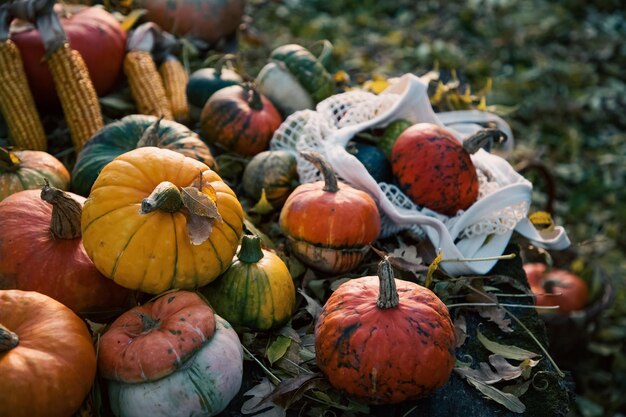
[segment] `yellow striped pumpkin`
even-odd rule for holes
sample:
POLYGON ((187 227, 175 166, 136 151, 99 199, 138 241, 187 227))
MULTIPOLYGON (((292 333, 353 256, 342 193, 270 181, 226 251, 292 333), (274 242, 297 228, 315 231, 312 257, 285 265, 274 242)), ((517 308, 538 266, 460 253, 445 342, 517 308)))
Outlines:
POLYGON ((97 268, 106 276, 125 287, 153 294, 157 294, 171 288, 192 289, 208 284, 229 267, 238 246, 243 226, 243 211, 240 203, 232 189, 213 171, 203 163, 169 150, 152 147, 143 147, 124 153, 105 166, 99 175, 84 206, 81 225, 85 249, 97 268), (182 189, 195 183, 201 173, 203 188, 197 193, 203 198, 210 198, 215 204, 220 217, 213 222, 208 239, 198 244, 192 243, 188 230, 187 208, 175 203, 182 189), (154 210, 147 212, 144 208, 149 200, 154 206, 154 210))

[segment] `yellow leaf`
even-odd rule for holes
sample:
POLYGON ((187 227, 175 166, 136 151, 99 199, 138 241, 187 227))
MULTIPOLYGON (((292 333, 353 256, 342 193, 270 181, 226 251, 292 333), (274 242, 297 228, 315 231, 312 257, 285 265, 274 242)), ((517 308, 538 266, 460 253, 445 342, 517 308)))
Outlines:
MULTIPOLYGON (((139 19, 147 13, 147 9, 134 9, 127 15, 121 23, 123 30, 128 31, 136 24, 139 19)), ((121 5, 124 6, 124 4, 121 5)))
POLYGON ((438 264, 442 261, 443 255, 442 251, 440 249, 437 256, 434 260, 433 260, 431 264, 429 265, 426 279, 425 284, 424 286, 428 288, 432 282, 434 272, 438 269, 438 264))
POLYGON ((368 90, 376 94, 379 94, 390 86, 387 80, 384 76, 378 74, 374 74, 371 80, 366 81, 363 85, 364 89, 368 90))
POLYGON ((528 217, 531 222, 535 227, 541 231, 552 231, 555 225, 550 213, 543 211, 539 211, 529 215, 528 217))
POLYGON ((343 70, 339 70, 334 74, 333 78, 336 83, 347 83, 350 81, 350 77, 348 73, 347 72, 343 70))

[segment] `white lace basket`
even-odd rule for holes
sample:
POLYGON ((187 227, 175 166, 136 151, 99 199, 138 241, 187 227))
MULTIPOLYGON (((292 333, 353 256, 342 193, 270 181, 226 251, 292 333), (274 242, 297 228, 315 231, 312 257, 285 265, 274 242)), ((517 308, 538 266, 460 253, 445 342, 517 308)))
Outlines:
MULTIPOLYGON (((428 238, 434 247, 442 251, 443 259, 465 259, 501 256, 514 230, 541 248, 563 249, 571 244, 562 226, 547 233, 540 233, 527 218, 532 192, 532 184, 516 172, 505 159, 482 149, 471 156, 480 180, 478 200, 466 210, 449 217, 415 204, 395 185, 376 182, 357 158, 344 149, 354 135, 369 128, 382 127, 397 119, 406 119, 414 123, 428 122, 447 127, 460 141, 484 127, 481 123, 495 123, 508 137, 506 152, 513 146, 513 135, 507 123, 499 117, 488 112, 474 111, 434 112, 427 94, 427 82, 409 73, 391 82, 391 86, 379 95, 357 90, 332 96, 318 104, 315 110, 302 110, 290 115, 274 134, 269 149, 289 150, 296 155, 301 183, 313 182, 321 179, 319 171, 297 153, 304 150, 314 150, 321 153, 332 166, 340 179, 359 189, 366 191, 376 200, 381 212, 382 236, 387 237, 403 229, 410 228, 428 238)), ((497 260, 444 262, 439 265, 450 275, 486 274, 497 260)))

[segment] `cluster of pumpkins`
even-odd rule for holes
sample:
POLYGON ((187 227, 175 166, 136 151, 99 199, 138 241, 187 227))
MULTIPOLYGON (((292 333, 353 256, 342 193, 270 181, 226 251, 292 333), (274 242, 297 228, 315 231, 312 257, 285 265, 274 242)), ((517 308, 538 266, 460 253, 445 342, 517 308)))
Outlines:
MULTIPOLYGON (((244 232, 244 211, 235 191, 220 176, 213 154, 217 150, 249 157, 240 188, 253 200, 264 198, 280 213, 279 225, 291 253, 311 268, 335 275, 357 267, 380 232, 380 215, 375 201, 366 193, 339 181, 326 161, 314 152, 301 154, 321 171, 324 181, 298 185, 296 156, 286 151, 268 151, 269 140, 288 114, 312 106, 335 92, 332 79, 318 59, 300 45, 286 45, 275 50, 252 87, 227 68, 204 69, 190 77, 187 87, 189 103, 200 111, 199 125, 202 137, 182 124, 146 115, 129 115, 103 127, 84 145, 71 172, 50 154, 36 151, 0 149, 0 375, 0 414, 15 416, 68 416, 77 410, 91 389, 97 371, 108 381, 109 405, 116 416, 216 415, 237 395, 243 379, 243 350, 236 330, 244 327, 266 332, 286 324, 295 312, 296 296, 293 280, 284 261, 273 251, 263 248, 259 237, 244 232), (82 318, 108 311, 126 311, 109 323, 95 345, 82 318), (137 305, 136 292, 156 295, 152 300, 137 305)), ((426 395, 446 382, 455 363, 455 331, 447 308, 429 289, 395 278, 390 262, 382 260, 376 276, 356 278, 341 285, 327 301, 315 327, 317 364, 333 386, 360 400, 376 404, 396 403, 426 395)), ((388 127, 385 156, 400 187, 417 203, 449 215, 471 206, 478 196, 478 181, 467 149, 442 127, 398 121, 388 127)))

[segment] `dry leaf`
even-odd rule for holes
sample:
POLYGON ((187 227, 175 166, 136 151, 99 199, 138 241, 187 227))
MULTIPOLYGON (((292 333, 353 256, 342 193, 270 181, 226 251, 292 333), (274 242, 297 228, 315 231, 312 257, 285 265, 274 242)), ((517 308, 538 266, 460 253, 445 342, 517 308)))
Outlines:
MULTIPOLYGON (((192 244, 197 245, 201 244, 207 240, 211 233, 214 221, 222 221, 221 217, 217 208, 215 201, 210 198, 210 190, 208 195, 200 191, 194 186, 182 188, 181 193, 183 204, 187 210, 186 216, 187 220, 187 231, 192 244)), ((213 188, 209 185, 207 187, 213 188)), ((203 189, 207 188, 205 185, 203 189)))
POLYGON ((313 317, 314 321, 317 321, 322 311, 322 307, 320 303, 305 293, 305 291, 299 288, 298 291, 306 300, 307 304, 305 308, 308 313, 313 317))
POLYGON ((480 330, 477 330, 477 338, 486 349, 503 357, 508 359, 519 360, 521 361, 527 359, 538 357, 539 355, 533 352, 520 348, 516 346, 508 345, 503 345, 496 342, 491 341, 480 332, 480 330))
POLYGON ((497 402, 504 406, 509 410, 515 413, 524 413, 526 409, 525 405, 518 399, 515 395, 503 392, 489 385, 470 377, 466 377, 467 381, 481 392, 484 396, 497 402))
MULTIPOLYGON (((246 408, 242 407, 242 413, 249 414, 256 413, 269 407, 276 407, 283 410, 287 410, 292 404, 300 399, 305 392, 312 389, 319 388, 324 384, 324 376, 320 373, 304 374, 291 378, 286 379, 282 381, 268 394, 259 402, 254 406, 250 407, 250 403, 246 408)), ((251 394, 251 390, 244 394, 257 396, 262 392, 267 391, 267 382, 251 394)))
POLYGON ((465 316, 460 315, 454 319, 454 327, 456 335, 456 349, 462 346, 467 338, 467 328, 465 316))
POLYGON ((514 331, 511 326, 512 320, 509 318, 507 318, 507 314, 505 310, 496 306, 477 306, 476 309, 480 316, 498 325, 501 330, 506 333, 510 333, 514 331))
POLYGON ((261 416, 266 417, 282 417, 286 416, 286 411, 284 408, 270 402, 266 402, 263 407, 258 407, 261 402, 267 397, 268 397, 275 388, 273 384, 266 378, 263 378, 258 384, 243 394, 245 396, 249 396, 253 397, 249 399, 242 404, 241 413, 244 414, 255 414, 255 417, 261 416))

